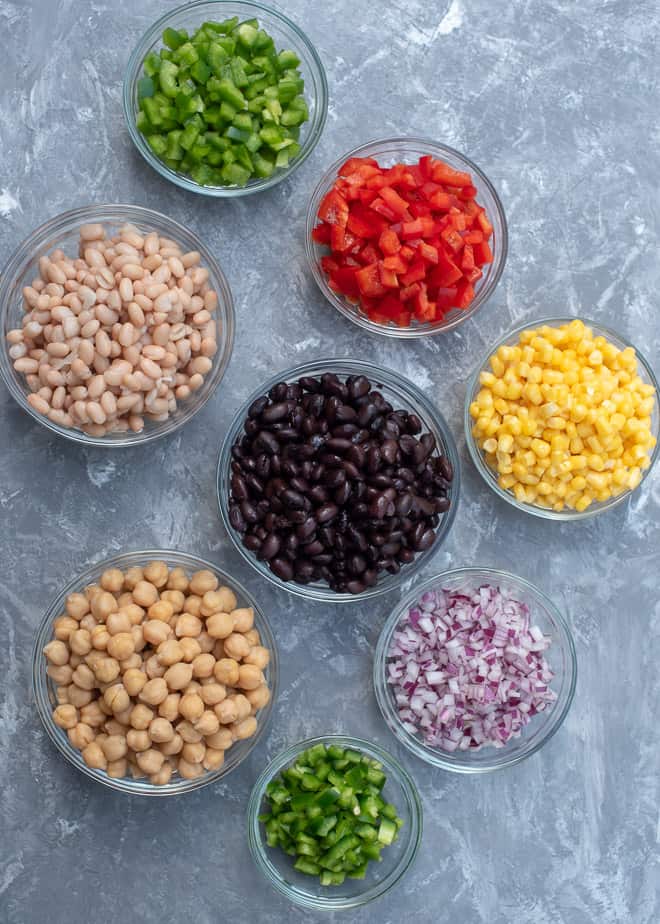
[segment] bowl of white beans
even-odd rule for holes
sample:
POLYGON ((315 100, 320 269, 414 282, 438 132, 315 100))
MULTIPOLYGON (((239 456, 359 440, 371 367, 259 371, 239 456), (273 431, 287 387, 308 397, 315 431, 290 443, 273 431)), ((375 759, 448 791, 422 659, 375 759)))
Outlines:
POLYGON ((159 796, 182 794, 222 778, 246 759, 266 729, 277 693, 278 677, 277 651, 268 618, 247 590, 229 574, 209 562, 178 551, 148 550, 125 554, 93 565, 69 583, 49 605, 36 635, 32 663, 33 693, 39 715, 50 739, 69 762, 92 779, 125 793, 159 796))
POLYGON ((49 220, 24 240, 10 258, 0 278, 0 372, 14 399, 34 418, 59 435, 84 444, 121 447, 149 441, 177 430, 202 408, 221 381, 231 356, 234 332, 234 307, 227 280, 211 253, 191 231, 156 211, 129 205, 99 205, 72 210, 49 220))

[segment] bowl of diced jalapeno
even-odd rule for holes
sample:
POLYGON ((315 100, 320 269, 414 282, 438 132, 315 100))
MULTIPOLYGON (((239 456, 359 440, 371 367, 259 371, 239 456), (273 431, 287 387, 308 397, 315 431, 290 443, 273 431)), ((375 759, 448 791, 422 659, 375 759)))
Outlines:
POLYGON ((129 133, 140 154, 163 177, 188 190, 215 197, 233 197, 265 190, 292 173, 309 155, 318 142, 326 119, 328 93, 324 68, 308 37, 282 13, 255 2, 233 2, 229 0, 203 0, 179 7, 162 17, 146 32, 133 51, 124 77, 123 106, 129 133))

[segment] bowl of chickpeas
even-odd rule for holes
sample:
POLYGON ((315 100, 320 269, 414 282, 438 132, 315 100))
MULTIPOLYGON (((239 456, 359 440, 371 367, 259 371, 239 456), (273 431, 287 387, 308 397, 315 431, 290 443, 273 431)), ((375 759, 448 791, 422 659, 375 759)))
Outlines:
POLYGON ((70 763, 95 780, 123 792, 156 796, 180 794, 216 781, 237 767, 251 752, 268 724, 278 684, 277 652, 269 621, 247 590, 239 582, 209 562, 181 552, 159 550, 130 553, 96 564, 68 584, 50 605, 38 630, 33 653, 33 686, 37 710, 51 740, 70 763))
POLYGON ((13 397, 24 410, 51 431, 81 444, 117 448, 150 441, 182 427, 202 408, 220 384, 231 357, 234 333, 234 309, 230 288, 220 266, 203 242, 184 226, 155 211, 137 206, 109 204, 85 207, 65 212, 45 222, 25 239, 10 258, 0 277, 0 373, 13 397))
POLYGON ((660 397, 657 379, 645 357, 619 334, 593 322, 576 318, 566 317, 530 321, 509 333, 479 364, 467 388, 464 418, 467 446, 475 466, 493 491, 517 508, 546 519, 572 520, 593 516, 617 506, 642 484, 658 458, 659 406, 660 397))

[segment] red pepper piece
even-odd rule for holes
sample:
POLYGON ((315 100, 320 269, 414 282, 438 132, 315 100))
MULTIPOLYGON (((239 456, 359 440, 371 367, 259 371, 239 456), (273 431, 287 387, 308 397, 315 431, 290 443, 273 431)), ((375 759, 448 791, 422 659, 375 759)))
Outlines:
POLYGON ((386 267, 383 261, 379 261, 378 265, 380 280, 383 285, 389 288, 399 288, 399 283, 397 277, 394 271, 386 267))
POLYGON ((346 177, 367 166, 375 168, 380 172, 380 169, 378 163, 375 159, 366 157, 351 157, 339 168, 338 175, 342 177, 346 177))
POLYGON ((466 200, 473 199, 477 196, 478 192, 477 188, 471 184, 462 188, 458 194, 460 199, 466 200))
POLYGON ((423 280, 426 275, 426 266, 423 260, 417 257, 406 273, 401 276, 401 282, 404 286, 408 286, 415 282, 423 280))
POLYGON ((392 255, 398 253, 401 248, 401 243, 397 234, 390 228, 386 228, 381 232, 378 243, 381 250, 385 255, 392 255))
POLYGON ((355 269, 350 267, 340 267, 329 277, 329 284, 332 289, 350 298, 355 298, 359 297, 360 291, 357 282, 355 269))
POLYGON ((402 259, 409 263, 415 255, 415 251, 410 245, 403 244, 399 253, 402 259))
POLYGON ((470 174, 454 170, 454 169, 444 162, 439 160, 435 160, 431 171, 432 179, 436 182, 456 187, 463 187, 471 185, 471 178, 470 174))
POLYGON ((414 238, 421 238, 423 235, 423 227, 421 218, 418 218, 411 221, 403 222, 401 232, 402 237, 407 239, 414 238))
POLYGON ((433 193, 429 200, 432 206, 437 209, 442 211, 449 210, 455 203, 455 197, 443 191, 433 193))
POLYGON ((491 223, 483 210, 478 213, 477 220, 486 239, 489 239, 493 231, 493 227, 491 223))
POLYGON ((349 216, 349 208, 347 200, 334 188, 325 195, 320 204, 318 212, 318 217, 322 220, 332 225, 336 224, 345 227, 349 216))
POLYGON ((401 301, 404 302, 414 298, 420 290, 420 285, 417 281, 409 286, 401 289, 399 293, 401 301))
POLYGON ((408 268, 408 264, 403 260, 399 254, 386 256, 383 261, 383 266, 399 275, 405 273, 408 268))
POLYGON ((399 315, 403 309, 403 306, 398 295, 399 294, 389 293, 379 302, 377 309, 378 313, 384 316, 389 320, 399 316, 399 315))
POLYGON ((464 245, 463 239, 458 231, 454 228, 448 227, 441 232, 441 236, 449 248, 455 253, 460 252, 464 245))
POLYGON ((325 245, 329 244, 330 240, 330 226, 325 223, 321 223, 315 227, 312 232, 312 238, 317 243, 325 245))
POLYGON ((373 263, 377 263, 381 256, 374 245, 371 243, 366 244, 357 256, 362 265, 368 265, 373 263))
POLYGON ((358 191, 358 198, 360 202, 364 205, 369 206, 374 200, 378 194, 377 190, 364 187, 360 187, 358 191))
POLYGON ((483 240, 483 232, 480 230, 474 230, 474 229, 467 232, 464 236, 464 240, 466 244, 472 244, 481 243, 483 240))
POLYGON ((432 264, 438 264, 439 258, 438 249, 432 245, 425 242, 426 241, 421 241, 418 246, 417 251, 422 258, 432 264))
POLYGON ((398 217, 386 203, 382 198, 382 189, 381 191, 381 196, 377 197, 371 204, 372 209, 387 219, 388 222, 395 222, 398 217))
POLYGON ((387 227, 387 222, 381 217, 373 212, 372 210, 360 203, 353 203, 348 216, 347 227, 349 231, 359 237, 367 239, 379 236, 387 227))
POLYGON ((355 276, 360 292, 368 297, 376 297, 385 295, 386 289, 380 281, 378 263, 374 262, 361 268, 355 272, 355 276))
POLYGON ((440 310, 444 311, 457 305, 458 291, 456 287, 440 287, 435 294, 436 302, 436 310, 440 310))
POLYGON ((332 257, 327 255, 322 257, 320 261, 321 267, 325 273, 330 275, 335 273, 339 267, 339 265, 336 260, 332 257))
POLYGON ((468 271, 474 269, 475 263, 473 248, 471 244, 465 244, 462 254, 461 263, 461 267, 464 271, 468 271))
POLYGON ((429 276, 429 285, 440 287, 445 287, 450 286, 462 278, 462 271, 448 256, 439 250, 439 261, 438 266, 434 267, 429 276))
POLYGON ((472 270, 464 271, 464 277, 468 282, 473 283, 479 280, 483 276, 483 272, 479 267, 475 266, 472 270))
POLYGON ((474 289, 471 283, 462 280, 458 285, 457 290, 457 308, 467 308, 471 303, 474 298, 474 289))
POLYGON ((432 174, 434 162, 433 157, 429 155, 425 155, 420 158, 419 163, 420 172, 424 175, 426 179, 430 178, 432 174))
POLYGON ((421 282, 419 291, 413 301, 415 315, 419 321, 425 321, 433 320, 435 317, 436 304, 428 300, 427 288, 425 284, 421 282))
POLYGON ((385 186, 381 191, 381 198, 396 216, 403 217, 408 215, 408 203, 391 187, 385 186))
POLYGON ((486 264, 493 262, 493 255, 490 247, 487 241, 485 240, 473 246, 475 264, 480 267, 486 264))
POLYGON ((343 251, 345 246, 345 227, 334 223, 331 227, 330 246, 333 251, 343 251))
POLYGON ((424 203, 420 202, 412 202, 410 205, 410 213, 414 218, 418 218, 430 216, 432 214, 432 210, 430 206, 424 203))

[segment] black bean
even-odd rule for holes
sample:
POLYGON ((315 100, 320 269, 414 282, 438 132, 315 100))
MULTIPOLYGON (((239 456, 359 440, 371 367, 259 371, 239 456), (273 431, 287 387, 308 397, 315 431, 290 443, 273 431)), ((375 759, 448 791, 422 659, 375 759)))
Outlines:
POLYGON ((331 468, 326 471, 323 480, 325 486, 329 488, 335 488, 345 483, 346 479, 346 473, 343 468, 331 468))
POLYGON ((337 515, 339 511, 336 505, 331 503, 327 503, 317 509, 315 516, 318 523, 326 523, 332 521, 337 515))
POLYGON ((252 534, 247 534, 242 538, 243 545, 251 551, 255 552, 259 549, 261 545, 261 541, 256 535, 252 534))
POLYGON ((359 594, 363 592, 366 588, 366 583, 362 580, 354 579, 346 583, 346 591, 351 594, 359 594))
POLYGON ((297 402, 302 398, 303 390, 299 383, 287 384, 286 399, 297 402))
POLYGON ((435 533, 433 529, 427 529, 422 535, 417 544, 417 549, 421 551, 428 549, 432 545, 435 540, 435 533))
POLYGON ((378 415, 378 408, 372 403, 362 405, 358 412, 357 419, 360 426, 365 427, 378 415))
POLYGON ((348 481, 346 481, 338 487, 334 492, 333 497, 334 502, 339 506, 344 506, 352 496, 353 492, 351 485, 348 481))
POLYGON ((274 557, 279 552, 281 543, 279 538, 276 534, 271 532, 264 539, 258 552, 257 557, 263 560, 268 560, 274 557))
POLYGON ((284 581, 288 581, 292 579, 293 575, 293 568, 290 562, 280 557, 276 557, 271 560, 269 564, 270 568, 278 577, 284 581))
POLYGON ((370 479, 370 484, 375 488, 382 491, 393 486, 393 482, 392 478, 386 475, 382 474, 378 474, 370 479))
POLYGON ((316 519, 312 516, 308 516, 305 521, 297 526, 296 531, 296 535, 300 540, 305 540, 313 536, 317 527, 316 519))
POLYGON ((253 437, 259 432, 260 426, 259 420, 256 418, 251 418, 246 421, 244 428, 245 432, 248 437, 253 437))
POLYGON ((326 394, 339 397, 345 399, 348 395, 348 389, 346 385, 340 381, 337 375, 333 373, 325 373, 321 378, 321 387, 326 394))
POLYGON ((412 496, 408 493, 403 493, 398 495, 395 504, 396 513, 400 516, 406 516, 410 511, 412 507, 412 496))
POLYGON ((367 567, 367 563, 364 557, 358 553, 351 555, 347 561, 348 570, 353 574, 358 575, 365 571, 367 567))
POLYGON ((337 420, 342 423, 349 423, 354 421, 357 417, 357 413, 350 405, 344 404, 340 404, 335 415, 337 420))
POLYGON ((301 509, 297 510, 290 510, 288 514, 290 521, 295 524, 299 524, 303 523, 307 519, 308 513, 308 509, 301 509))
POLYGON ((398 445, 395 439, 387 438, 382 444, 380 448, 381 454, 383 459, 386 464, 391 465, 395 463, 396 461, 399 449, 398 445))
POLYGON ((441 456, 439 463, 441 472, 444 478, 449 482, 451 482, 453 478, 453 468, 450 461, 446 456, 441 456))
POLYGON ((289 533, 283 543, 284 549, 288 552, 295 552, 300 544, 298 537, 295 533, 289 533))
POLYGON ((283 401, 270 405, 263 410, 261 414, 261 421, 267 424, 271 424, 281 420, 286 417, 289 409, 287 403, 283 401))
POLYGON ((446 497, 437 497, 435 500, 435 506, 436 512, 441 513, 445 512, 449 509, 450 503, 449 499, 446 497))
POLYGON ((253 474, 248 474, 245 479, 245 483, 252 493, 259 495, 263 494, 264 487, 263 483, 257 476, 253 474))
POLYGON ((241 475, 234 474, 230 480, 230 484, 233 497, 235 500, 240 501, 247 499, 249 494, 245 479, 241 475))
POLYGON ((368 394, 371 386, 369 380, 362 375, 348 377, 347 382, 349 395, 352 399, 356 399, 368 394))
POLYGON ((297 559, 295 566, 295 570, 296 578, 301 581, 308 581, 312 579, 314 574, 314 565, 309 560, 303 559, 297 559))
POLYGON ((241 512, 246 523, 251 524, 258 522, 259 518, 256 508, 247 500, 243 500, 240 505, 241 512))
POLYGON ((336 539, 336 534, 335 529, 331 526, 323 526, 319 528, 318 533, 319 538, 323 543, 325 547, 329 547, 333 546, 336 539))
POLYGON ((419 417, 415 414, 409 414, 407 419, 408 429, 409 433, 414 434, 421 432, 423 426, 421 421, 419 417))
POLYGON ((326 441, 325 447, 332 453, 340 456, 348 452, 351 448, 352 444, 350 440, 345 438, 332 437, 326 441))
POLYGON ((317 484, 308 492, 308 496, 316 505, 321 505, 327 502, 328 498, 328 492, 324 486, 317 484))
POLYGON ((378 574, 375 569, 371 568, 363 573, 362 578, 364 582, 367 587, 374 586, 377 582, 378 578, 378 574))
POLYGON ((245 531, 246 527, 246 522, 241 512, 240 507, 236 504, 232 504, 229 508, 229 519, 232 526, 241 533, 245 531))
POLYGON ((298 380, 298 383, 302 389, 308 392, 313 393, 317 393, 320 389, 320 384, 319 380, 315 378, 310 376, 302 377, 298 380))
POLYGON ((402 564, 406 564, 412 562, 415 556, 413 551, 407 548, 403 548, 397 553, 397 558, 402 564))
POLYGON ((259 448, 272 455, 278 452, 279 448, 279 444, 277 438, 271 433, 262 429, 258 434, 255 440, 255 445, 259 448))
POLYGON ((286 397, 288 384, 285 382, 279 382, 272 387, 269 392, 269 396, 274 402, 278 402, 283 401, 286 397))
POLYGON ((373 501, 369 508, 369 514, 376 519, 383 519, 388 505, 388 499, 383 494, 379 494, 374 502, 373 501))
POLYGON ((248 417, 252 418, 259 417, 268 404, 268 396, 262 396, 253 401, 248 410, 248 417))
POLYGON ((360 446, 354 444, 348 452, 348 458, 358 469, 362 469, 365 464, 365 450, 360 446))

